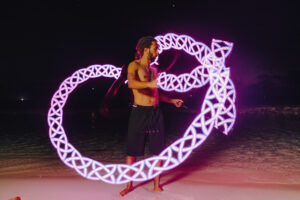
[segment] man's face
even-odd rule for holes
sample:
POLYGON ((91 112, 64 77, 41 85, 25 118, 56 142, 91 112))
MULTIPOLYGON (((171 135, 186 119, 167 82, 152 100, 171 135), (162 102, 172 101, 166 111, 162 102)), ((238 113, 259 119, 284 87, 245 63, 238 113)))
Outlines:
POLYGON ((154 61, 159 54, 158 49, 158 45, 156 41, 153 41, 151 45, 149 50, 149 54, 148 57, 149 55, 149 59, 152 63, 154 61))

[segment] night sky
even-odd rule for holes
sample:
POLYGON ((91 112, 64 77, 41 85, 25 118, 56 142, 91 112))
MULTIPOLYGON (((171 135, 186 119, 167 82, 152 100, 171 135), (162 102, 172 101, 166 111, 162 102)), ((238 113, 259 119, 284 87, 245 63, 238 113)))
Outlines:
MULTIPOLYGON (((62 81, 78 69, 94 64, 111 64, 118 66, 129 63, 133 58, 135 51, 135 46, 139 38, 146 35, 154 36, 171 32, 188 35, 210 47, 213 38, 234 42, 234 47, 230 56, 226 61, 227 66, 231 68, 232 78, 237 88, 239 104, 248 106, 263 105, 299 105, 300 99, 299 93, 300 83, 298 76, 300 71, 298 64, 298 47, 296 43, 299 37, 299 23, 296 6, 286 1, 183 1, 176 0, 131 2, 127 1, 96 1, 71 0, 62 2, 48 1, 26 1, 22 2, 14 1, 9 4, 1 5, 1 73, 1 104, 3 109, 14 110, 23 108, 46 110, 49 106, 50 99, 62 81)), ((97 80, 88 83, 87 88, 107 88, 112 82, 97 80)), ((176 74, 186 72, 188 68, 176 65, 169 71, 176 74)), ((186 59, 186 55, 181 52, 180 59, 186 59)), ((105 92, 95 93, 100 96, 95 98, 100 98, 105 92)), ((82 90, 82 95, 88 93, 82 90)))

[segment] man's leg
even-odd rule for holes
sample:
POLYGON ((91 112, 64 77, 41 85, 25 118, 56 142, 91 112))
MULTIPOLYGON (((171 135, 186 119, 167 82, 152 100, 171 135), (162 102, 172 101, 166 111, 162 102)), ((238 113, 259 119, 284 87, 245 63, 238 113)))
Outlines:
MULTIPOLYGON (((158 192, 162 192, 163 190, 161 186, 160 185, 160 175, 159 175, 155 177, 154 180, 154 191, 158 192)), ((162 166, 162 162, 160 159, 157 164, 157 166, 160 166, 158 167, 162 166)))
MULTIPOLYGON (((131 181, 127 183, 127 187, 123 190, 120 193, 121 196, 123 196, 127 194, 128 192, 132 191, 133 187, 133 185, 132 181, 131 181)), ((135 162, 136 158, 135 160, 135 157, 131 156, 127 156, 126 159, 126 164, 131 165, 135 162)), ((132 176, 134 173, 134 171, 130 170, 128 173, 129 176, 132 176)))
MULTIPOLYGON (((156 131, 156 133, 152 134, 149 135, 150 142, 149 144, 150 152, 152 152, 154 156, 157 156, 164 148, 165 143, 164 128, 164 124, 162 112, 160 111, 159 107, 156 107, 153 114, 154 114, 153 118, 155 119, 152 124, 152 129, 156 131)), ((163 190, 160 185, 160 175, 159 175, 154 178, 154 191, 160 192, 163 191, 163 190)), ((156 165, 157 166, 159 167, 162 166, 162 160, 159 160, 156 165)))

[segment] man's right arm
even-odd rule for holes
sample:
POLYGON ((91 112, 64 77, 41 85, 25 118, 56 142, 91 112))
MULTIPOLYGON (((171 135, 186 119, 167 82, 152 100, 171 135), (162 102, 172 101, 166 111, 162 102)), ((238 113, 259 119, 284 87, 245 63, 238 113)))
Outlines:
POLYGON ((128 81, 128 87, 132 89, 136 89, 151 88, 157 88, 157 80, 154 80, 150 82, 145 82, 137 80, 136 76, 136 72, 138 68, 138 66, 135 62, 131 62, 128 67, 127 77, 128 81))

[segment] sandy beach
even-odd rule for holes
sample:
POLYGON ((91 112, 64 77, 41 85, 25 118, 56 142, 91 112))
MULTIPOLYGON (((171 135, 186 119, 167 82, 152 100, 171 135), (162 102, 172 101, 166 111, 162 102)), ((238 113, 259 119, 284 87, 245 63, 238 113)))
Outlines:
MULTIPOLYGON (((18 196, 23 200, 53 200, 70 199, 75 200, 98 199, 104 200, 123 199, 150 200, 196 200, 200 199, 211 200, 284 200, 300 200, 300 139, 299 108, 255 108, 257 109, 240 110, 237 123, 232 133, 228 137, 217 132, 212 134, 200 148, 196 149, 184 163, 177 167, 162 174, 161 183, 164 191, 160 193, 152 192, 153 185, 152 181, 134 183, 135 189, 124 197, 120 197, 119 193, 126 185, 112 185, 99 181, 91 181, 83 178, 73 170, 64 165, 59 159, 48 138, 45 116, 31 116, 17 126, 3 126, 0 144, 0 199, 6 200, 18 196)), ((105 163, 125 163, 124 147, 125 141, 116 128, 110 130, 109 136, 97 136, 99 129, 87 128, 87 123, 82 123, 83 129, 76 127, 71 131, 74 137, 69 137, 84 154, 105 163), (84 129, 90 131, 88 136, 81 134, 84 129)), ((11 120, 25 117, 17 115, 5 116, 0 117, 9 124, 11 120)), ((171 143, 179 135, 174 134, 167 136, 171 143)), ((167 127, 169 132, 176 129, 173 127, 167 127)), ((173 123, 171 118, 169 123, 173 123)))
POLYGON ((295 200, 299 200, 300 194, 300 184, 285 183, 281 184, 282 177, 270 176, 268 177, 264 174, 260 173, 254 174, 250 172, 230 172, 219 170, 219 172, 211 172, 205 171, 199 172, 195 171, 191 173, 185 173, 176 171, 167 175, 163 176, 161 181, 164 191, 159 194, 151 190, 153 186, 151 181, 144 183, 136 183, 134 190, 122 198, 119 193, 124 187, 124 185, 112 185, 101 182, 90 181, 79 177, 24 178, 6 178, 0 180, 0 199, 7 199, 18 196, 25 200, 62 200, 66 199, 79 200, 91 199, 108 200, 122 199, 149 200, 196 200, 200 199, 211 200, 280 200, 284 199, 295 200))

